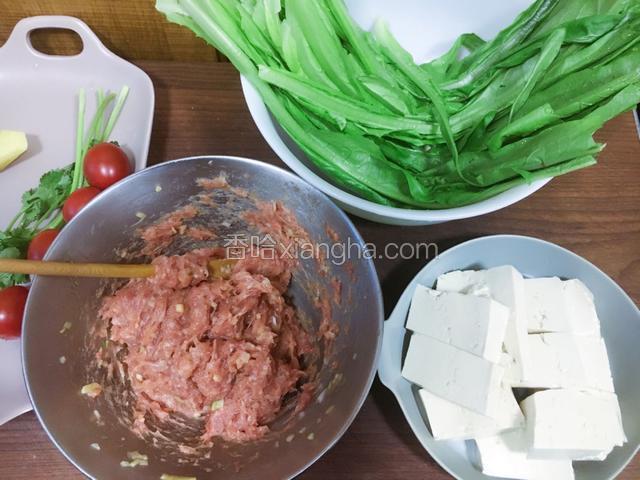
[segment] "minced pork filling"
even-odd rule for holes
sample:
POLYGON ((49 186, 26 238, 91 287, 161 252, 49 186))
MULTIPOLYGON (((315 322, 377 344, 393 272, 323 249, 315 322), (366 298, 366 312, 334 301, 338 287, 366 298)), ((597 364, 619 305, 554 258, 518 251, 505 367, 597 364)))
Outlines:
POLYGON ((290 282, 292 265, 284 259, 257 255, 238 261, 228 279, 210 278, 206 262, 224 255, 222 249, 201 249, 179 256, 160 256, 155 259, 156 275, 150 278, 132 280, 104 300, 99 315, 110 324, 110 340, 126 346, 124 361, 137 403, 136 410, 163 419, 175 413, 205 421, 204 441, 218 436, 228 441, 243 442, 260 438, 269 431, 267 424, 274 419, 283 407, 283 400, 289 394, 298 394, 298 402, 305 402, 309 377, 303 358, 315 351, 312 339, 302 326, 293 307, 285 299, 284 294, 290 282))

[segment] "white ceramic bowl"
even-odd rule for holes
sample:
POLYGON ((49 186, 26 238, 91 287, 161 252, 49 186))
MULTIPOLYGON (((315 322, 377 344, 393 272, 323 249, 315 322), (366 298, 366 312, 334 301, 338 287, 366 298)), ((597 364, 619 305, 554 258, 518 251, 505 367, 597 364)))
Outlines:
MULTIPOLYGON (((388 22, 393 33, 403 46, 412 53, 417 62, 424 62, 443 54, 461 33, 474 32, 485 38, 492 38, 500 30, 507 25, 523 10, 531 4, 531 0, 514 0, 507 2, 500 0, 458 0, 443 2, 436 0, 397 0, 393 2, 386 0, 346 0, 351 14, 363 28, 369 29, 377 18, 383 18, 388 22)), ((246 102, 256 125, 267 142, 280 158, 301 177, 331 197, 345 210, 361 217, 378 222, 397 225, 425 225, 478 216, 504 208, 523 199, 543 187, 549 180, 539 181, 532 184, 518 187, 490 199, 466 207, 442 210, 411 210, 384 206, 362 199, 335 186, 323 176, 313 164, 286 134, 278 126, 250 82, 243 77, 242 86, 246 102)))
POLYGON ((408 310, 416 285, 420 284, 432 287, 439 275, 454 270, 483 269, 509 264, 514 266, 525 275, 535 277, 558 276, 562 278, 579 278, 593 292, 605 342, 608 350, 616 392, 619 396, 623 423, 628 443, 614 450, 604 462, 574 462, 577 480, 612 480, 623 470, 640 448, 640 412, 637 407, 640 402, 640 377, 637 372, 640 361, 640 312, 634 303, 614 281, 588 261, 563 248, 548 242, 528 237, 501 235, 481 238, 466 242, 447 251, 429 263, 414 279, 404 292, 390 318, 385 323, 383 343, 379 365, 379 375, 383 383, 393 391, 413 431, 425 449, 447 471, 458 480, 485 480, 489 478, 478 470, 475 465, 473 442, 455 441, 435 441, 426 425, 426 416, 417 396, 417 388, 401 376, 401 369, 407 337, 405 327, 408 310))

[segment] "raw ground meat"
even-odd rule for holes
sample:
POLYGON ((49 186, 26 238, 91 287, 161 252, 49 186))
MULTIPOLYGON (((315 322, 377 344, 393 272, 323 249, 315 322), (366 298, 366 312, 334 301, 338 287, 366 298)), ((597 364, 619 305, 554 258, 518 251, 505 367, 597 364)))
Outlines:
POLYGON ((251 257, 238 261, 229 279, 210 279, 207 268, 208 259, 224 256, 223 249, 195 250, 182 256, 160 256, 153 261, 157 273, 153 278, 133 280, 104 300, 99 316, 111 324, 110 339, 126 347, 126 363, 131 387, 137 398, 138 424, 143 423, 145 414, 150 413, 161 419, 176 413, 201 419, 205 422, 204 441, 218 436, 228 441, 243 442, 259 438, 269 431, 267 424, 278 415, 288 394, 298 393, 298 403, 309 397, 310 371, 303 361, 315 348, 308 333, 302 327, 293 308, 283 297, 291 278, 292 263, 282 258, 251 257))
MULTIPOLYGON (((218 438, 233 442, 244 442, 262 438, 269 430, 269 424, 281 414, 301 411, 313 399, 318 387, 318 367, 331 354, 338 327, 332 316, 332 294, 323 286, 297 277, 320 317, 318 330, 311 335, 307 332, 308 318, 297 312, 285 297, 294 272, 299 266, 297 257, 287 254, 292 246, 311 243, 308 233, 299 225, 294 214, 279 202, 255 200, 245 191, 228 185, 225 176, 197 181, 204 191, 194 197, 192 202, 137 231, 143 248, 122 255, 135 260, 139 254, 155 257, 156 275, 148 279, 132 280, 112 294, 104 297, 94 331, 100 345, 95 355, 96 366, 106 373, 105 383, 114 382, 112 403, 128 410, 121 420, 140 437, 167 440, 164 428, 187 427, 192 433, 193 419, 201 430, 191 447, 208 447, 218 438), (223 258, 229 253, 225 247, 201 249, 179 256, 158 256, 186 238, 196 241, 218 239, 218 232, 198 220, 198 215, 229 201, 216 195, 221 192, 233 192, 234 198, 248 199, 246 210, 237 212, 238 220, 275 241, 276 252, 251 245, 226 279, 210 279, 207 263, 211 258, 223 258)), ((315 258, 320 272, 327 270, 325 258, 315 258)), ((180 442, 180 451, 187 447, 180 442)))

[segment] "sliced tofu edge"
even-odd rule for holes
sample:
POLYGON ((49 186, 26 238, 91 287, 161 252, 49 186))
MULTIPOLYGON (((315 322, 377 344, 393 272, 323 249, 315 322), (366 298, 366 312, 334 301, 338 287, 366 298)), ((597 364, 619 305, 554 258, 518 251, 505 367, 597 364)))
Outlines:
POLYGON ((490 437, 476 439, 475 442, 479 452, 483 473, 487 475, 502 478, 529 480, 574 480, 575 476, 572 462, 568 460, 543 460, 529 459, 527 455, 529 449, 525 429, 516 429, 490 437))
POLYGON ((527 441, 530 446, 528 458, 545 460, 556 459, 569 459, 575 461, 603 461, 617 447, 624 445, 627 440, 624 430, 618 398, 616 394, 595 390, 573 389, 552 389, 534 393, 520 403, 527 420, 527 441), (561 444, 562 448, 555 446, 561 444))
POLYGON ((428 336, 461 349, 495 363, 499 363, 510 313, 509 309, 500 303, 487 297, 482 297, 450 291, 443 292, 431 289, 422 285, 417 285, 413 296, 408 315, 406 325, 407 330, 428 336))
POLYGON ((525 427, 525 418, 519 406, 511 389, 503 385, 502 398, 503 407, 499 416, 494 418, 479 414, 433 394, 424 389, 419 389, 419 396, 424 407, 435 440, 470 440, 495 435, 502 432, 525 427))
POLYGON ((565 299, 562 286, 562 281, 557 277, 543 277, 541 278, 528 278, 524 279, 524 287, 526 307, 527 325, 528 333, 565 332, 571 331, 569 324, 569 313, 565 299))
POLYGON ((414 333, 411 337, 408 349, 402 370, 402 376, 409 381, 445 399, 483 415, 490 415, 499 409, 499 399, 500 388, 504 375, 504 369, 501 365, 491 362, 445 343, 424 335, 414 333))
POLYGON ((588 335, 601 336, 601 327, 595 304, 594 295, 584 283, 578 279, 571 279, 563 282, 562 285, 564 297, 568 307, 572 332, 581 335, 588 335))
POLYGON ((533 334, 527 336, 528 347, 534 367, 530 371, 527 381, 507 376, 515 388, 543 389, 574 388, 593 389, 614 393, 614 386, 606 346, 602 338, 561 332, 533 334))
POLYGON ((487 296, 509 308, 510 316, 506 331, 504 342, 506 351, 511 355, 513 362, 507 373, 507 377, 515 383, 520 382, 528 376, 531 365, 526 343, 526 337, 528 333, 524 289, 524 279, 522 275, 514 266, 504 265, 486 270, 472 271, 454 271, 442 275, 437 279, 436 288, 441 291, 455 291, 480 296, 487 296))

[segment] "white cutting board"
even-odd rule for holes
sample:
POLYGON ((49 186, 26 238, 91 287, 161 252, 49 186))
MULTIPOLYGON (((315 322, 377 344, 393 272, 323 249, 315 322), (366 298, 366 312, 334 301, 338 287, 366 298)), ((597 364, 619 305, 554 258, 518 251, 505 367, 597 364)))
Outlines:
MULTIPOLYGON (((84 87, 88 98, 84 123, 89 124, 95 110, 97 88, 117 93, 126 84, 131 90, 111 137, 118 141, 135 163, 136 171, 146 166, 154 109, 154 92, 151 80, 143 71, 110 52, 84 22, 76 18, 64 16, 38 16, 24 19, 17 23, 10 37, 0 49, 0 129, 24 131, 28 135, 29 151, 0 174, 0 228, 4 229, 20 208, 20 199, 23 192, 37 185, 41 175, 49 170, 69 165, 74 159, 78 91, 84 87), (35 50, 30 43, 30 32, 43 28, 55 28, 71 30, 78 34, 84 46, 80 54, 70 56, 47 55, 35 50)), ((0 425, 31 408, 23 382, 19 340, 10 341, 0 340, 0 425)))

